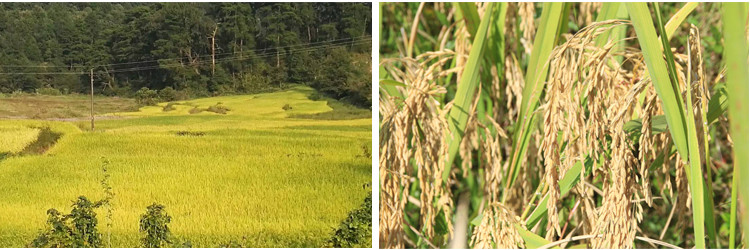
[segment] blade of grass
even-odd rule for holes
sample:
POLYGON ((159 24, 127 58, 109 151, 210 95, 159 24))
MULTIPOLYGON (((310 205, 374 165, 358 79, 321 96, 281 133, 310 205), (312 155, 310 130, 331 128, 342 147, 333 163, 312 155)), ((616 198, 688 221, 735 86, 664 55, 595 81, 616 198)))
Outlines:
MULTIPOLYGON (((678 77, 676 69, 674 62, 674 56, 671 50, 668 37, 664 37, 663 34, 667 34, 664 28, 659 5, 658 3, 653 3, 656 20, 656 26, 660 35, 659 40, 662 44, 662 52, 665 57, 671 85, 676 94, 679 97, 680 90, 678 82, 678 77)), ((683 104, 682 99, 678 99, 680 104, 683 104)), ((690 88, 687 88, 689 92, 690 88)))
MULTIPOLYGON (((486 47, 485 44, 490 24, 492 20, 493 7, 493 3, 488 3, 487 10, 484 15, 477 31, 477 34, 472 44, 472 48, 460 80, 454 102, 449 114, 449 129, 451 134, 448 138, 449 150, 447 166, 449 166, 454 162, 468 118, 468 112, 475 93, 476 95, 479 76, 479 66, 486 47)), ((447 181, 450 171, 444 171, 443 181, 447 181)))
POLYGON ((675 32, 679 26, 694 9, 699 5, 696 1, 687 3, 675 13, 665 25, 664 29, 665 28, 668 40, 671 40, 675 32))
MULTIPOLYGON (((606 21, 612 19, 616 17, 622 3, 616 2, 606 2, 603 3, 600 11, 596 19, 596 22, 606 21)), ((597 47, 601 47, 605 45, 609 38, 612 31, 608 30, 603 33, 596 38, 595 43, 597 47)))
MULTIPOLYGON (((672 38, 674 33, 679 26, 693 10, 697 7, 697 3, 686 3, 683 7, 674 14, 667 23, 664 28, 666 36, 668 41, 672 38)), ((641 106, 646 96, 645 90, 638 98, 638 105, 641 106)), ((637 114, 634 113, 632 118, 636 118, 637 114)), ((619 27, 616 29, 622 28, 624 29, 624 27, 619 27)), ((623 31, 623 36, 620 38, 624 37, 624 30, 623 31)), ((661 37, 658 38, 661 40, 661 37)), ((622 61, 618 60, 620 62, 622 61)))
POLYGON ((507 11, 508 7, 508 3, 500 2, 496 8, 497 12, 494 19, 495 23, 491 27, 492 36, 492 40, 491 44, 494 45, 490 54, 494 61, 501 82, 504 82, 504 74, 499 72, 505 72, 504 66, 505 58, 505 37, 503 32, 505 25, 507 11))
POLYGON ((644 55, 648 70, 658 95, 664 105, 665 115, 668 126, 672 131, 672 136, 679 153, 682 155, 687 155, 687 140, 684 135, 686 134, 685 129, 684 113, 679 88, 671 83, 670 77, 667 73, 667 67, 661 53, 662 47, 657 38, 653 22, 650 17, 650 12, 645 3, 628 3, 626 4, 644 55))
MULTIPOLYGON (((748 3, 723 3, 724 46, 727 69, 726 79, 729 107, 730 136, 736 138, 733 149, 734 162, 732 196, 741 195, 739 206, 735 204, 737 200, 733 198, 731 202, 732 212, 736 213, 738 206, 740 212, 743 247, 748 247, 748 158, 748 100, 747 96, 748 90, 748 43, 746 30, 748 21, 748 3)), ((734 247, 734 241, 730 241, 730 247, 734 247)), ((731 220, 736 220, 736 214, 731 217, 731 220)), ((733 229, 734 233, 730 232, 732 236, 737 232, 733 229)), ((731 227, 737 222, 732 222, 731 227)))
MULTIPOLYGON (((546 62, 553 48, 557 42, 559 24, 564 17, 562 15, 564 3, 549 3, 544 3, 541 21, 535 37, 532 52, 526 73, 525 80, 525 85, 523 89, 522 102, 518 120, 515 125, 511 163, 505 176, 505 191, 512 185, 516 178, 522 157, 526 154, 528 141, 529 141, 534 117, 533 112, 538 105, 541 94, 545 86, 545 81, 547 73, 547 66, 546 62)), ((507 196, 507 192, 503 192, 503 204, 507 196)))
POLYGON ((462 15, 468 31, 472 39, 475 37, 477 30, 480 25, 480 21, 478 12, 477 7, 474 2, 461 2, 457 4, 462 15))
MULTIPOLYGON (((703 186, 703 180, 701 172, 700 160, 695 160, 700 158, 694 122, 692 112, 686 112, 682 105, 686 103, 682 101, 681 92, 676 82, 677 78, 673 57, 666 37, 657 38, 652 19, 646 3, 627 3, 627 7, 643 52, 649 74, 659 97, 662 102, 669 129, 679 154, 688 161, 688 180, 691 191, 695 240, 696 248, 705 248, 703 186), (662 55, 666 55, 666 65, 662 55), (661 40, 661 47, 658 41, 661 40)), ((658 27, 662 34, 666 34, 658 9, 658 4, 655 4, 658 27)))
POLYGON ((728 107, 727 97, 727 93, 725 88, 720 88, 715 90, 716 91, 709 101, 709 105, 708 110, 706 117, 709 125, 716 121, 720 115, 724 114, 728 107))
MULTIPOLYGON (((527 230, 519 225, 515 225, 516 229, 520 235, 523 240, 524 240, 525 246, 528 249, 534 249, 549 244, 550 242, 545 239, 544 238, 533 233, 527 230)), ((560 247, 553 247, 553 249, 560 249, 560 247)))
POLYGON ((406 85, 400 82, 393 80, 387 79, 383 79, 379 82, 381 86, 384 85, 397 86, 406 87, 406 85))
MULTIPOLYGON (((504 72, 505 39, 504 31, 507 8, 507 3, 501 2, 495 4, 495 12, 493 15, 493 22, 490 26, 488 38, 488 47, 486 52, 482 61, 482 67, 486 69, 491 69, 493 65, 499 73, 496 75, 503 83, 505 75, 499 72, 504 72)), ((477 109, 478 113, 478 122, 489 126, 488 115, 485 114, 491 114, 495 104, 492 98, 492 84, 485 84, 480 92, 481 98, 480 105, 477 109)), ((493 74, 483 74, 481 80, 488 83, 493 81, 493 74)), ((494 127, 489 125, 492 137, 496 136, 496 131, 494 127)))

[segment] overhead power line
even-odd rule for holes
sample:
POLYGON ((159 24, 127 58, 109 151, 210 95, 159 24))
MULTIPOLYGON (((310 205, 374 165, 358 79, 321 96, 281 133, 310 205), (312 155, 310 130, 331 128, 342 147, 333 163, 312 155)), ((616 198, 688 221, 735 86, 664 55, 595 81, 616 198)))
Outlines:
MULTIPOLYGON (((126 65, 154 62, 158 62, 164 60, 178 60, 191 59, 187 56, 181 56, 183 57, 167 58, 141 61, 105 64, 86 66, 88 65, 72 65, 68 66, 50 65, 0 65, 0 68, 81 68, 88 69, 92 67, 102 67, 126 65)), ((303 44, 299 44, 269 48, 248 50, 237 52, 230 52, 215 54, 217 56, 237 54, 252 54, 261 51, 265 52, 269 50, 276 51, 282 49, 288 49, 298 47, 317 45, 329 45, 329 43, 335 44, 339 42, 365 40, 370 41, 372 36, 362 36, 350 38, 329 40, 303 44)), ((197 58, 211 57, 211 55, 205 55, 196 57, 197 58)))
MULTIPOLYGON (((216 62, 238 61, 274 57, 278 55, 286 55, 296 53, 313 51, 330 46, 345 46, 357 44, 363 44, 372 40, 368 39, 359 39, 355 40, 345 39, 349 41, 327 43, 309 47, 289 50, 282 52, 268 52, 266 53, 243 55, 248 52, 236 53, 223 53, 223 55, 229 55, 233 54, 236 56, 230 56, 222 58, 216 59, 216 62)), ((210 58, 207 60, 197 60, 192 63, 183 63, 161 64, 109 70, 106 72, 111 73, 131 72, 166 68, 192 65, 210 62, 210 58)), ((80 71, 70 71, 68 72, 0 72, 0 75, 78 75, 89 74, 88 72, 80 71)), ((133 62, 127 64, 132 64, 148 62, 160 62, 164 61, 186 59, 186 57, 181 58, 163 59, 149 61, 133 62)), ((109 64, 105 65, 92 66, 95 67, 110 66, 115 64, 109 64)), ((122 63, 118 65, 125 65, 122 63)), ((48 68, 55 68, 51 66, 48 68)))

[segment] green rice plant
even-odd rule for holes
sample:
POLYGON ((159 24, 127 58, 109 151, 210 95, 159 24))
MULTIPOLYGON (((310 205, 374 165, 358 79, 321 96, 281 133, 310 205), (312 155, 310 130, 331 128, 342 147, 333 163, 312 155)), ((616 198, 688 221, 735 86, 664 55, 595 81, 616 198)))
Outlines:
MULTIPOLYGON (((732 118, 725 115, 732 101, 721 65, 724 59, 711 44, 730 45, 715 38, 717 33, 727 35, 717 21, 721 14, 715 3, 543 3, 381 3, 380 196, 380 247, 388 248, 713 248, 734 247, 736 216, 726 200, 743 202, 731 197, 742 193, 740 174, 731 174, 738 153, 729 153, 732 118)), ((746 136, 731 137, 735 145, 746 143, 746 136)), ((742 19, 736 23, 737 33, 748 24, 742 19)), ((738 55, 746 66, 746 51, 738 55)), ((733 47, 748 47, 738 42, 733 47)))

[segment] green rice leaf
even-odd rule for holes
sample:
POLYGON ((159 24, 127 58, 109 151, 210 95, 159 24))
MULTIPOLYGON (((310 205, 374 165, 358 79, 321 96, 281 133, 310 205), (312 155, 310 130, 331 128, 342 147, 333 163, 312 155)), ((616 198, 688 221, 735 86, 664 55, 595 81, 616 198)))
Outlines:
MULTIPOLYGON (((533 249, 541 247, 550 243, 551 243, 542 237, 535 234, 527 230, 519 225, 515 225, 516 229, 520 235, 523 240, 524 240, 525 246, 528 249, 533 249)), ((560 247, 553 247, 553 249, 560 249, 560 247)))
POLYGON ((400 82, 393 80, 387 79, 384 79, 380 80, 380 85, 386 85, 395 86, 406 87, 406 85, 400 82))
POLYGON ((530 138, 534 116, 533 111, 537 108, 541 94, 545 87, 545 81, 548 69, 546 62, 550 55, 553 48, 557 42, 559 23, 564 19, 563 12, 564 3, 549 3, 544 3, 542 14, 542 18, 536 34, 528 67, 526 70, 525 85, 523 89, 522 102, 518 119, 515 124, 513 139, 513 146, 511 164, 505 176, 506 189, 513 184, 517 176, 521 160, 526 154, 528 142, 530 138))
MULTIPOLYGON (((474 96, 477 92, 477 88, 479 77, 480 60, 483 55, 486 48, 485 44, 490 24, 492 20, 492 12, 493 3, 488 3, 487 10, 481 22, 477 31, 477 35, 473 42, 469 57, 461 77, 455 97, 453 106, 450 111, 448 119, 449 125, 449 129, 451 134, 448 138, 449 150, 448 159, 447 163, 449 167, 455 160, 458 150, 469 115, 470 106, 474 96)), ((447 181, 450 171, 444 171, 442 178, 444 182, 447 181)))
MULTIPOLYGON (((692 112, 686 112, 683 108, 681 93, 676 81, 677 77, 673 57, 666 38, 657 39, 656 33, 652 19, 646 3, 626 3, 632 21, 647 65, 648 71, 657 93, 662 102, 668 126, 679 154, 690 163, 688 178, 691 191, 693 210, 693 218, 696 248, 705 248, 703 188, 703 181, 701 168, 700 156, 694 122, 692 118, 692 112), (666 54, 666 63, 663 59, 666 54)), ((662 34, 666 34, 659 13, 657 4, 655 3, 657 24, 662 34)))
MULTIPOLYGON (((726 63, 727 67, 726 82, 729 106, 728 112, 730 127, 730 135, 734 138, 742 138, 736 140, 733 147, 734 165, 733 183, 731 207, 731 227, 735 227, 736 211, 740 212, 743 244, 745 248, 748 247, 748 157, 748 107, 748 100, 747 96, 749 79, 748 74, 748 42, 746 33, 748 20, 748 3, 723 3, 723 8, 724 42, 726 63), (734 198, 741 194, 739 201, 734 198)), ((730 230, 730 248, 734 247, 735 230, 730 230)))
POLYGON ((462 15, 467 28, 471 36, 472 40, 476 36, 477 30, 480 25, 480 21, 478 12, 477 7, 473 2, 461 2, 457 3, 462 15))
POLYGON ((671 40, 675 32, 679 26, 687 17, 699 4, 696 2, 688 2, 690 3, 685 3, 685 5, 673 15, 664 27, 667 35, 667 40, 671 40))

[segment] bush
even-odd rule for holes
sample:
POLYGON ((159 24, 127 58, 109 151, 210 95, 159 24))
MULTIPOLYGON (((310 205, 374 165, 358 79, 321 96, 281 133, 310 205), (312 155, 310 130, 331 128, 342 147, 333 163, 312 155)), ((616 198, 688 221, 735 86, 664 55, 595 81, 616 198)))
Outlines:
POLYGON ((57 89, 48 87, 44 87, 42 88, 36 89, 36 93, 40 95, 57 96, 62 95, 61 91, 57 89))
POLYGON ((212 112, 220 114, 226 114, 226 113, 231 110, 225 106, 222 105, 222 103, 217 103, 216 105, 210 106, 205 110, 211 112, 212 112))
POLYGON ((313 101, 317 101, 322 99, 323 98, 317 91, 315 92, 314 92, 308 96, 308 100, 309 99, 313 101))
POLYGON ((167 244, 171 243, 171 233, 167 224, 171 222, 171 217, 164 211, 164 207, 163 205, 155 203, 147 207, 147 212, 141 216, 140 223, 140 232, 145 233, 144 237, 142 239, 143 246, 147 248, 158 248, 168 246, 167 244))
POLYGON ((324 247, 345 248, 367 248, 371 247, 372 220, 371 210, 372 206, 371 196, 370 192, 360 207, 350 212, 345 220, 338 227, 331 238, 326 242, 324 247))
POLYGON ((203 111, 203 109, 201 109, 197 106, 193 107, 193 108, 189 110, 189 114, 195 114, 199 113, 203 111))
POLYGON ((159 100, 159 96, 155 90, 152 90, 146 87, 142 88, 136 92, 135 97, 137 103, 141 105, 150 106, 155 105, 157 104, 159 100))
POLYGON ((185 90, 179 90, 177 91, 176 92, 176 100, 187 100, 191 98, 189 91, 185 90))
POLYGON ((178 94, 176 90, 175 90, 171 87, 167 87, 159 91, 159 97, 164 101, 173 101, 178 100, 178 94))
POLYGON ((165 106, 163 108, 163 112, 166 112, 171 111, 176 109, 173 106, 177 103, 171 102, 169 103, 165 106))
POLYGON ((289 104, 286 104, 281 108, 286 111, 293 109, 292 108, 289 104))
POLYGON ((73 208, 70 214, 64 215, 54 209, 47 210, 48 218, 47 223, 48 229, 37 236, 30 244, 31 247, 42 247, 46 248, 55 247, 71 248, 94 247, 101 247, 101 235, 96 228, 98 223, 94 209, 102 205, 103 201, 92 203, 85 196, 80 196, 77 201, 74 201, 73 208))

